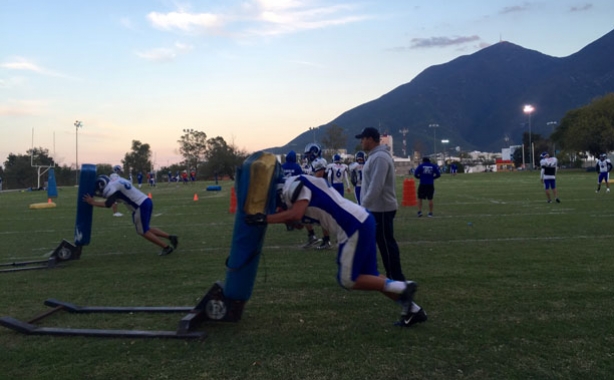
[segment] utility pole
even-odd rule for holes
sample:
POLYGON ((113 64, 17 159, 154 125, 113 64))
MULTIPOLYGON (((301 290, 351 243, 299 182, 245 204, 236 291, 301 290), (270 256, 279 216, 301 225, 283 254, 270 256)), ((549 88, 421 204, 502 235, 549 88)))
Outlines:
POLYGON ((406 139, 406 134, 410 131, 406 128, 404 128, 398 131, 402 134, 403 140, 402 139, 403 145, 403 156, 407 158, 406 139))

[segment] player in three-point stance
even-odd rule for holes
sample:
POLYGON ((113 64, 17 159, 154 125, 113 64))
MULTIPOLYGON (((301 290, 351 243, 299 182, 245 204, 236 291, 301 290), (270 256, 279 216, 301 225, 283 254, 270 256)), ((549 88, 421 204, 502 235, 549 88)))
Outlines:
POLYGON ((127 208, 132 211, 132 219, 137 233, 149 241, 163 248, 159 255, 162 256, 170 254, 178 245, 178 237, 167 233, 158 228, 149 226, 153 209, 153 204, 151 199, 141 191, 137 189, 128 181, 121 177, 112 181, 105 175, 100 175, 96 180, 94 196, 105 198, 105 201, 96 201, 91 195, 87 194, 83 197, 83 201, 95 207, 104 207, 109 208, 116 202, 124 203, 127 208), (163 242, 160 238, 169 239, 170 245, 163 242))
POLYGON ((610 193, 609 182, 609 173, 612 169, 612 165, 611 160, 607 158, 606 154, 601 154, 599 159, 596 165, 596 170, 598 173, 598 184, 597 188, 595 192, 598 193, 600 192, 601 184, 603 182, 605 182, 606 188, 606 193, 610 193))
POLYGON ((338 249, 337 260, 338 267, 337 282, 346 289, 379 291, 388 297, 402 304, 401 320, 397 324, 408 327, 427 320, 427 316, 421 307, 412 302, 418 284, 412 281, 396 281, 388 279, 377 271, 377 253, 375 233, 375 219, 365 208, 343 197, 328 185, 324 179, 311 176, 300 175, 286 180, 282 190, 279 202, 283 211, 268 215, 262 214, 246 215, 247 225, 264 225, 268 223, 299 223, 305 217, 317 220, 325 229, 337 232, 338 249))
POLYGON ((547 202, 551 203, 552 201, 550 193, 550 188, 557 203, 560 203, 556 186, 556 176, 558 161, 555 157, 550 157, 548 152, 543 152, 540 157, 541 159, 540 164, 541 168, 540 177, 541 181, 544 185, 545 193, 547 198, 547 202))

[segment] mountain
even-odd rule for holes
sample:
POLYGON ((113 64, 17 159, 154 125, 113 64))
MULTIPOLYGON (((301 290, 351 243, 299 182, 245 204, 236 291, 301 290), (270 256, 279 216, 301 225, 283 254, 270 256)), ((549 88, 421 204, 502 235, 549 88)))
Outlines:
MULTIPOLYGON (((563 58, 554 57, 507 42, 499 42, 470 55, 462 56, 444 64, 428 67, 411 81, 396 88, 380 97, 345 112, 330 122, 318 127, 317 136, 323 136, 327 128, 334 124, 343 128, 348 138, 346 146, 349 152, 354 152, 358 142, 354 137, 365 127, 374 126, 392 136, 395 156, 403 156, 402 129, 406 129, 407 154, 416 150, 424 154, 432 154, 435 141, 437 151, 441 151, 440 139, 448 139, 451 147, 460 146, 462 150, 500 151, 502 147, 520 143, 524 132, 529 132, 529 115, 523 114, 523 105, 530 104, 536 108, 530 116, 531 131, 548 138, 553 126, 546 123, 559 120, 570 110, 586 105, 593 99, 614 91, 614 30, 573 54, 563 58), (429 128, 429 124, 438 124, 439 128, 429 128)), ((313 140, 314 132, 306 131, 283 146, 266 150, 276 153, 285 153, 292 147, 303 147, 313 140)))

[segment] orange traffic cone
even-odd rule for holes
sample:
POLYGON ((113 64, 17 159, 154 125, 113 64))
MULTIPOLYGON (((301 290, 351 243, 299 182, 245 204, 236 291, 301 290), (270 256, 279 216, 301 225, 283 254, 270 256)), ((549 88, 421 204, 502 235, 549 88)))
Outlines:
POLYGON ((150 193, 152 192, 148 193, 148 198, 152 199, 152 194, 150 193))
POLYGON ((231 188, 230 204, 229 213, 234 213, 236 212, 237 202, 236 195, 234 187, 231 188))
POLYGON ((50 203, 48 204, 52 203, 52 202, 51 198, 48 198, 48 202, 46 203, 50 203))
POLYGON ((415 182, 412 177, 411 179, 405 179, 403 183, 403 195, 402 206, 416 206, 417 204, 416 193, 415 182))
POLYGON ((193 199, 193 201, 198 201, 199 199, 197 193, 195 193, 193 199))

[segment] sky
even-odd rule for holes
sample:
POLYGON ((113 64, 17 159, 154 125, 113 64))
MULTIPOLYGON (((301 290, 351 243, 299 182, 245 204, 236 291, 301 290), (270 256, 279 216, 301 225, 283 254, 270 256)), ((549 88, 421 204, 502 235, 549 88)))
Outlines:
POLYGON ((467 55, 503 40, 556 57, 567 57, 614 29, 614 0, 553 0, 531 1, 505 0, 428 0, 191 0, 0 0, 0 165, 10 153, 25 154, 32 146, 46 148, 61 166, 88 163, 119 164, 136 140, 150 145, 155 168, 181 162, 178 141, 186 128, 205 132, 209 138, 221 136, 225 141, 249 152, 283 145, 309 128, 326 124, 346 111, 377 98, 412 79, 430 66, 445 63, 463 55, 467 55))

